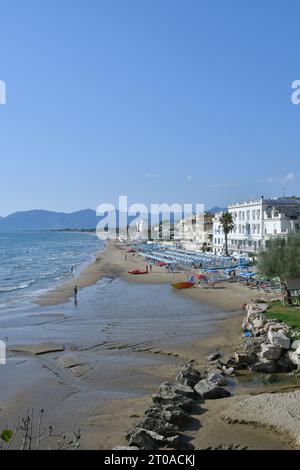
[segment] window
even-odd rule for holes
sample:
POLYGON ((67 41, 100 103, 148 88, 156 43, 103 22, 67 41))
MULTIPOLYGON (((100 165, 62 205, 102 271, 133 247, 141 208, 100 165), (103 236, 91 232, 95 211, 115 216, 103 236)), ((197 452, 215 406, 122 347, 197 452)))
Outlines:
POLYGON ((251 219, 250 218, 250 210, 247 210, 247 220, 251 219))
POLYGON ((257 212, 257 218, 259 221, 260 217, 260 209, 258 209, 257 212))
POLYGON ((255 210, 252 210, 252 217, 254 221, 255 219, 255 210))
POLYGON ((260 231, 260 224, 257 224, 257 232, 259 235, 260 231))

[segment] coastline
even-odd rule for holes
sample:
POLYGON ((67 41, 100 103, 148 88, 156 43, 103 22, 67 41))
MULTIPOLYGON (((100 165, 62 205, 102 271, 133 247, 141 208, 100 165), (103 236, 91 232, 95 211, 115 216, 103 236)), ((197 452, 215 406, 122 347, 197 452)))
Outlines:
MULTIPOLYGON (((83 442, 83 448, 108 449, 118 445, 126 445, 124 434, 136 424, 151 401, 151 394, 156 392, 159 384, 166 380, 173 380, 177 374, 179 365, 193 359, 201 367, 207 365, 206 356, 214 350, 220 350, 225 356, 230 356, 240 346, 242 314, 239 309, 242 302, 250 300, 255 294, 238 285, 226 284, 213 289, 194 288, 190 290, 171 292, 175 299, 197 302, 197 305, 210 304, 224 314, 218 317, 212 316, 213 331, 196 340, 184 341, 178 345, 168 344, 154 347, 145 343, 137 345, 117 343, 110 343, 91 346, 70 344, 60 358, 58 354, 42 356, 41 365, 60 377, 65 388, 59 387, 51 381, 49 390, 44 390, 43 380, 49 381, 49 377, 39 377, 36 369, 38 356, 29 358, 27 353, 15 356, 21 361, 26 357, 31 373, 36 370, 36 385, 28 394, 29 399, 43 405, 41 397, 49 399, 49 395, 56 394, 58 400, 71 400, 67 414, 72 414, 76 402, 71 398, 73 393, 77 393, 80 406, 83 406, 82 415, 87 422, 83 442), (122 358, 122 379, 130 388, 133 380, 138 384, 139 392, 138 396, 116 398, 111 394, 100 402, 92 392, 87 409, 83 404, 78 391, 84 381, 87 365, 95 369, 95 375, 87 379, 96 385, 107 378, 100 371, 94 361, 98 351, 103 355, 110 353, 117 358, 122 358), (70 370, 76 377, 75 386, 68 376, 70 370), (132 363, 123 364, 126 357, 132 357, 132 363), (134 362, 136 357, 141 358, 141 363, 134 362)), ((47 293, 37 299, 37 303, 47 315, 47 308, 69 306, 75 282, 79 288, 79 299, 102 278, 115 279, 119 276, 129 286, 134 284, 147 286, 171 283, 173 276, 166 272, 161 268, 154 268, 152 273, 146 276, 131 276, 126 272, 130 269, 145 268, 145 262, 141 256, 127 254, 125 259, 125 250, 108 241, 105 250, 97 254, 97 260, 82 271, 76 279, 47 293)), ((251 425, 233 424, 224 423, 220 418, 220 411, 224 411, 232 404, 249 396, 254 390, 246 386, 236 390, 233 397, 205 403, 205 413, 200 417, 201 429, 184 429, 185 434, 191 439, 196 448, 202 449, 211 446, 217 447, 220 443, 236 444, 250 448, 266 449, 290 448, 289 443, 285 443, 274 435, 265 433, 251 425)), ((24 399, 23 393, 18 399, 18 407, 12 399, 4 407, 4 418, 17 415, 24 399)), ((176 274, 176 280, 185 279, 186 273, 176 274)), ((112 378, 112 383, 120 381, 117 375, 112 378)), ((276 384, 268 390, 276 390, 276 384)), ((193 417, 198 420, 198 416, 193 417)))

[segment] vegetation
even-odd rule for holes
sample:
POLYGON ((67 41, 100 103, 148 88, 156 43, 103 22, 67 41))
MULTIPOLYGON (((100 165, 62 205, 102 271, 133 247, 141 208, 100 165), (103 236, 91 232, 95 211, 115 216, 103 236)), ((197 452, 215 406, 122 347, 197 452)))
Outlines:
POLYGON ((275 319, 283 322, 290 326, 294 329, 299 330, 299 337, 300 335, 300 313, 299 309, 288 306, 283 306, 279 301, 275 301, 270 303, 270 307, 265 314, 268 319, 275 319))
POLYGON ((43 424, 44 409, 40 411, 36 419, 35 417, 34 410, 26 412, 25 416, 17 418, 19 419, 13 431, 9 429, 4 429, 0 434, 0 450, 7 450, 11 449, 24 450, 38 450, 44 447, 45 442, 48 449, 63 450, 76 450, 80 447, 81 431, 75 432, 69 441, 64 434, 56 434, 51 426, 47 426, 43 424))
POLYGON ((281 237, 272 239, 267 242, 266 248, 259 256, 258 268, 261 273, 269 278, 278 277, 282 280, 285 280, 293 278, 300 277, 300 232, 292 234, 285 238, 281 237))
POLYGON ((223 230, 225 238, 225 253, 227 257, 228 255, 228 235, 234 228, 234 222, 232 214, 228 212, 223 212, 219 220, 223 230))

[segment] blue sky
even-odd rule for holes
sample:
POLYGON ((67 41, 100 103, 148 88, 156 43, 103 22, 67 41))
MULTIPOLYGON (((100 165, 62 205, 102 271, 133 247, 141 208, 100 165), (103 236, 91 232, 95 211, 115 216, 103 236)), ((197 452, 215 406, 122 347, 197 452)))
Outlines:
POLYGON ((119 194, 127 194, 130 202, 154 203, 159 202, 203 202, 209 207, 263 195, 272 196, 287 194, 299 194, 300 157, 300 107, 291 103, 291 83, 300 77, 299 42, 300 1, 258 0, 205 0, 42 0, 8 0, 1 2, 0 55, 0 80, 7 82, 7 104, 0 107, 0 215, 34 208, 69 211, 96 206, 103 202, 115 203, 119 194))

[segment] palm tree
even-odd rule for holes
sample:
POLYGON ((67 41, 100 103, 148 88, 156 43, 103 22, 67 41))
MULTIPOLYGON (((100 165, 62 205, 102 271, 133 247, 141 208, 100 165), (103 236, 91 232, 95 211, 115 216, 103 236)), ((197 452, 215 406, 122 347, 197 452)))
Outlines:
POLYGON ((234 228, 235 224, 231 213, 227 212, 223 212, 219 220, 223 230, 225 237, 225 255, 228 256, 228 235, 234 228))

